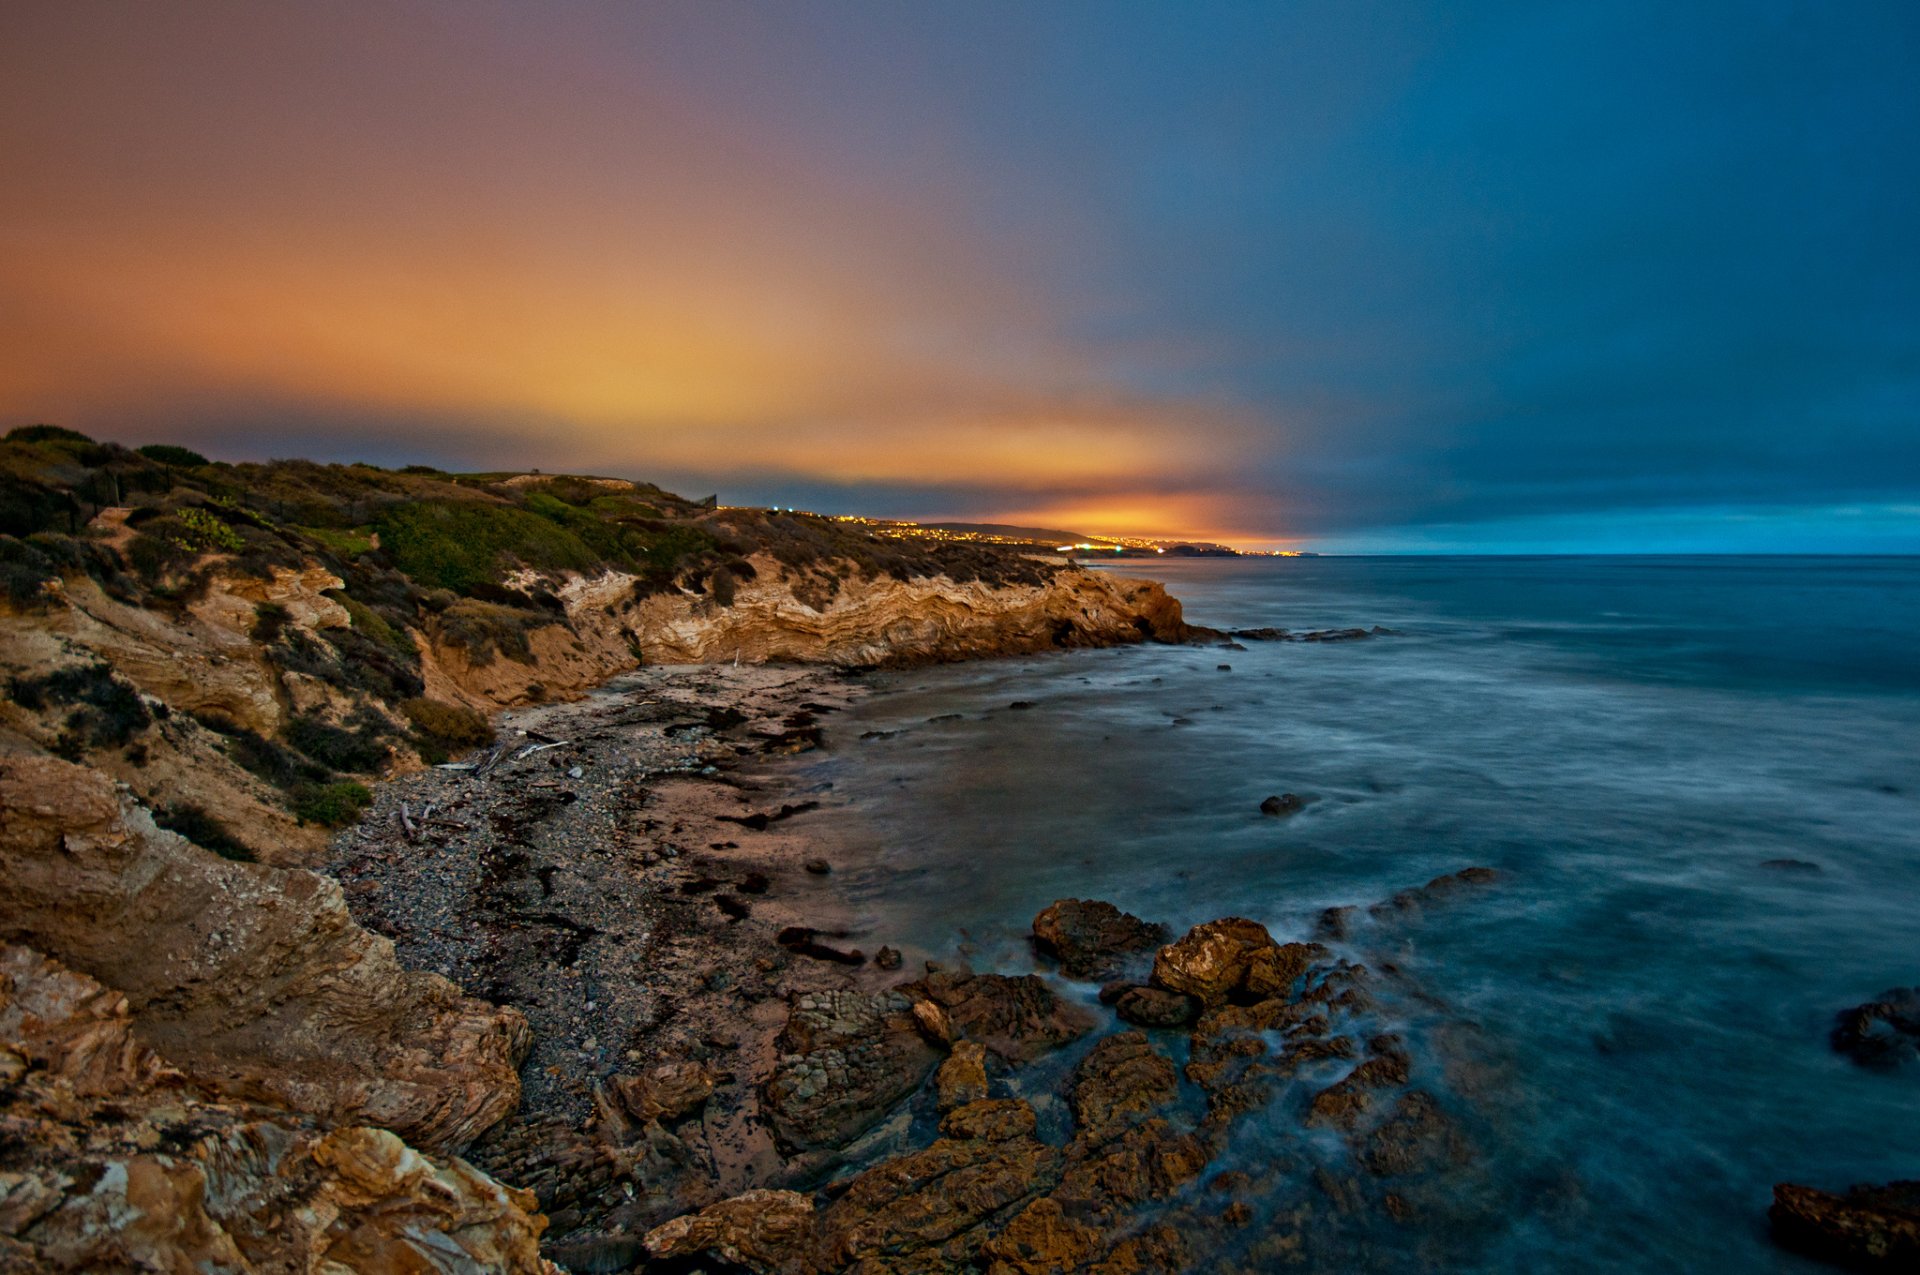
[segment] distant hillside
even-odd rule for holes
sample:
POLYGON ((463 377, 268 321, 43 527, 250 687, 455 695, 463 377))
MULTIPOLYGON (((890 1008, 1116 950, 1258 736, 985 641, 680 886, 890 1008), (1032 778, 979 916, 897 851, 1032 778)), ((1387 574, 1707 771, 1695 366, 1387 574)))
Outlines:
POLYGON ((937 530, 1000 537, 1011 540, 1025 540, 1053 545, 1085 543, 1112 543, 1097 537, 1089 537, 1082 533, 1066 530, 991 523, 943 522, 919 524, 937 530))

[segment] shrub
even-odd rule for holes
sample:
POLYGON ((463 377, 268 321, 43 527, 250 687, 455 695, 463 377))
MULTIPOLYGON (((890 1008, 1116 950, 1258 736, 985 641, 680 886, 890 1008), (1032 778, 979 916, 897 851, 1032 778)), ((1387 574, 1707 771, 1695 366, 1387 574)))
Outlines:
POLYGON ((255 641, 268 646, 278 640, 288 619, 287 609, 279 603, 258 603, 255 608, 255 620, 250 630, 250 637, 255 641))
POLYGON ((204 455, 185 447, 167 444, 150 444, 137 448, 139 454, 164 465, 185 468, 207 466, 210 462, 204 455))
POLYGON ((441 614, 438 621, 438 635, 443 642, 465 650, 474 666, 485 666, 499 654, 522 664, 531 660, 530 632, 557 623, 551 616, 528 610, 472 600, 461 600, 441 614))
POLYGON ((244 862, 256 862, 255 851, 236 838, 216 819, 199 806, 191 804, 175 804, 153 812, 156 825, 182 836, 203 848, 229 860, 244 862))
POLYGON ((34 424, 15 428, 5 435, 5 441, 21 443, 66 442, 86 444, 92 444, 96 441, 79 431, 48 424, 34 424))
POLYGON ((75 760, 85 749, 124 745, 151 723, 151 714, 135 689, 118 679, 106 664, 97 664, 65 668, 38 678, 12 678, 8 687, 15 703, 34 712, 53 706, 75 706, 75 710, 67 719, 65 733, 55 750, 75 760))
POLYGON ((312 715, 296 716, 288 721, 282 732, 287 742, 309 758, 332 771, 371 773, 383 766, 390 755, 385 724, 372 714, 362 714, 348 727, 336 726, 312 715))
POLYGON ((305 783, 297 786, 291 795, 290 808, 300 821, 337 829, 353 822, 372 801, 372 794, 364 785, 350 781, 328 783, 305 783))
POLYGON ((492 743, 496 735, 486 716, 471 708, 422 697, 405 701, 401 706, 402 711, 421 735, 449 750, 477 748, 492 743))
POLYGON ((468 594, 478 585, 494 582, 513 560, 536 569, 591 569, 597 561, 595 553, 564 527, 517 507, 474 502, 429 501, 397 505, 385 511, 377 524, 382 546, 395 565, 425 587, 441 587, 468 594))

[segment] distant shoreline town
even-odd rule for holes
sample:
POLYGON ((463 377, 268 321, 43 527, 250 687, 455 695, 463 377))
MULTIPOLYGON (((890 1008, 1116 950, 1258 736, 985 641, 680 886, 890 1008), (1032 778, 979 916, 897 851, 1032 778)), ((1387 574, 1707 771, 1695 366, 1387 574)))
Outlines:
POLYGON ((1317 553, 1294 550, 1245 550, 1215 542, 1186 539, 1090 535, 1068 530, 990 523, 941 522, 923 523, 848 515, 831 515, 833 522, 858 525, 877 536, 906 540, 990 544, 1063 555, 1071 559, 1182 557, 1318 557, 1317 553))

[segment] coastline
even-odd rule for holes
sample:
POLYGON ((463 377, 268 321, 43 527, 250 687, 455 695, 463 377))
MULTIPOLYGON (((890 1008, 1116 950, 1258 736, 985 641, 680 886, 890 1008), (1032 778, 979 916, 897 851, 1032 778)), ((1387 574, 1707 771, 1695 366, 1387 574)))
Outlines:
POLYGON ((503 1181, 534 1189, 554 1226, 548 1237, 563 1252, 577 1228, 589 1250, 739 1192, 818 1173, 824 1160, 783 1160, 755 1098, 773 1074, 789 1001, 807 993, 871 989, 902 975, 876 965, 872 949, 858 965, 807 957, 780 945, 781 931, 804 926, 834 946, 855 921, 836 874, 807 869, 823 852, 803 819, 811 799, 765 763, 822 745, 823 720, 866 691, 858 674, 814 665, 661 665, 618 676, 577 701, 504 711, 497 720, 503 758, 487 773, 431 768, 381 783, 363 820, 337 837, 324 871, 341 881, 356 921, 393 941, 404 965, 444 975, 470 993, 524 1013, 533 1032, 517 1111, 468 1149, 467 1158, 503 1181), (678 1068, 712 1082, 696 1116, 642 1132, 619 1096, 623 1085, 658 1068, 678 1068), (634 1160, 646 1164, 649 1190, 628 1194, 634 1160))

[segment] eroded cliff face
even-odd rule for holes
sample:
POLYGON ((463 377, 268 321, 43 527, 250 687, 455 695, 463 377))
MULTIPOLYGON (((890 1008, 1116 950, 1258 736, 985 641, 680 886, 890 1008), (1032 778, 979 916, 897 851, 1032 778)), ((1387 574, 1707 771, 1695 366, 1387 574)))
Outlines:
POLYGON ((636 577, 617 572, 559 582, 552 590, 565 606, 565 620, 529 634, 530 659, 516 660, 498 653, 484 659, 432 629, 419 640, 428 695, 485 708, 575 696, 640 663, 793 662, 856 666, 931 663, 1077 647, 1184 640, 1188 632, 1179 603, 1156 582, 1069 568, 1040 585, 957 582, 947 577, 867 578, 850 572, 831 598, 812 597, 771 558, 755 557, 756 577, 738 586, 731 602, 678 591, 635 598, 636 577))
POLYGON ((517 1065, 528 1044, 522 1016, 464 996, 447 979, 401 968, 390 943, 353 923, 336 882, 314 873, 226 861, 154 826, 145 810, 98 772, 47 757, 0 758, 0 847, 5 853, 0 940, 28 945, 124 994, 139 1038, 221 1096, 274 1103, 331 1124, 366 1123, 387 1127, 422 1148, 458 1150, 513 1109, 519 1101, 517 1065))
POLYGON ((503 1185, 459 1160, 421 1154, 390 1131, 353 1124, 331 1128, 284 1108, 215 1096, 146 1044, 131 1015, 128 998, 26 946, 0 945, 0 1193, 0 1271, 192 1270, 201 1272, 298 1271, 410 1272, 458 1269, 549 1275, 557 1270, 538 1256, 538 1239, 545 1226, 530 1193, 503 1185))

